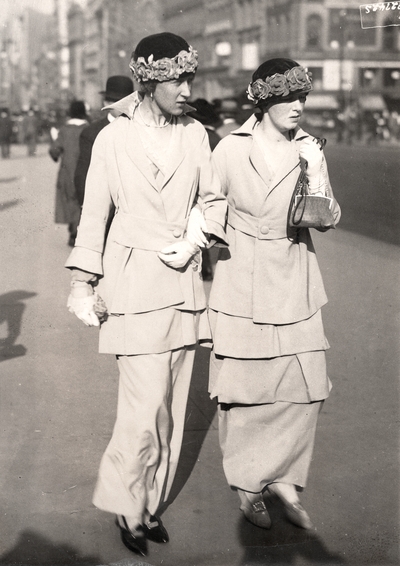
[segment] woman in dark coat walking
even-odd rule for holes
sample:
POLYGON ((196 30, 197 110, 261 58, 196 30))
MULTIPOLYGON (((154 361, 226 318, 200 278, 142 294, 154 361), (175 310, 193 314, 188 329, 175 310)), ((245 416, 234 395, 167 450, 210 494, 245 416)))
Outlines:
POLYGON ((55 222, 61 224, 68 224, 69 234, 69 239, 68 243, 72 248, 74 245, 81 212, 81 207, 76 192, 74 181, 74 176, 79 154, 79 138, 82 131, 88 123, 85 106, 83 101, 73 101, 70 106, 69 113, 70 118, 67 121, 60 129, 57 138, 53 140, 49 150, 49 154, 56 163, 61 156, 61 162, 58 175, 56 189, 55 218, 55 222))

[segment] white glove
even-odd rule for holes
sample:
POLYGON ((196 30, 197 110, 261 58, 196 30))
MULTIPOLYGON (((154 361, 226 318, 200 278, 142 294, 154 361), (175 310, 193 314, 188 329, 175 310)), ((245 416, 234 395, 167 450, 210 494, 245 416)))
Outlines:
POLYGON ((198 208, 195 207, 191 209, 187 226, 187 231, 186 238, 191 244, 203 247, 207 245, 208 241, 206 234, 208 230, 207 229, 207 225, 202 213, 198 208))
POLYGON ((325 178, 323 170, 323 154, 321 150, 321 146, 314 139, 307 138, 301 145, 299 151, 300 157, 307 162, 306 175, 307 173, 309 188, 309 193, 316 196, 324 196, 325 192, 325 178))
POLYGON ((100 322, 98 316, 94 313, 94 307, 98 298, 93 291, 93 287, 88 283, 77 281, 71 281, 71 291, 67 303, 68 310, 75 315, 88 326, 99 326, 100 322))
POLYGON ((308 177, 319 176, 323 159, 323 154, 320 146, 317 142, 310 138, 306 138, 301 144, 299 150, 300 157, 307 161, 307 167, 306 172, 308 177))
POLYGON ((158 253, 158 257, 167 265, 175 269, 179 269, 185 267, 191 259, 199 250, 198 246, 192 245, 188 240, 182 240, 165 248, 158 253))

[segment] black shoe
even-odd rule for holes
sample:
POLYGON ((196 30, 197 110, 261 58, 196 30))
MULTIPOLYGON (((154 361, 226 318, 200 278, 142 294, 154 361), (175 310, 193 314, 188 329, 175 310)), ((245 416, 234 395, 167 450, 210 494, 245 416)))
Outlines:
POLYGON ((135 553, 143 556, 147 556, 147 542, 145 536, 135 536, 129 528, 129 527, 124 516, 121 516, 122 520, 124 524, 124 528, 119 524, 118 517, 116 520, 116 525, 119 527, 121 535, 121 539, 124 545, 131 551, 135 553))
POLYGON ((146 523, 142 525, 142 529, 147 539, 157 543, 165 543, 169 542, 169 536, 160 518, 154 516, 150 516, 150 519, 146 523))

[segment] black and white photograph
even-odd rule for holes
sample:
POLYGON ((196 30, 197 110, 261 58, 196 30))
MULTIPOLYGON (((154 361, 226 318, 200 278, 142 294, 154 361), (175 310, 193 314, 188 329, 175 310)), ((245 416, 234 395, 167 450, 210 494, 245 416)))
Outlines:
POLYGON ((0 566, 399 566, 400 486, 400 1, 361 3, 351 0, 0 0, 0 566))

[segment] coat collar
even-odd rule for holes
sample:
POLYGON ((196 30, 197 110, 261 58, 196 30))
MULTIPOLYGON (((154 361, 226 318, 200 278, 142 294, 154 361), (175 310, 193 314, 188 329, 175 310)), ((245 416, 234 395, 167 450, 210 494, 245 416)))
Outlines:
MULTIPOLYGON (((237 129, 230 132, 230 134, 237 135, 241 135, 254 136, 254 132, 256 127, 257 127, 258 121, 254 114, 237 129)), ((300 140, 310 136, 303 130, 298 126, 292 130, 293 134, 292 141, 296 142, 300 140)))
MULTIPOLYGON (((104 110, 116 109, 122 114, 126 115, 130 119, 132 119, 135 111, 144 98, 138 91, 134 91, 133 93, 127 96, 116 102, 106 106, 101 109, 104 110)), ((189 105, 190 104, 185 104, 183 114, 195 111, 195 108, 189 105)))
MULTIPOLYGON (((128 135, 129 129, 135 127, 135 123, 131 121, 127 131, 127 137, 125 141, 126 151, 130 158, 144 175, 150 183, 156 190, 160 189, 148 163, 147 157, 139 135, 128 135)), ((179 118, 173 121, 173 137, 171 141, 174 145, 175 151, 171 153, 171 158, 169 162, 161 188, 165 186, 183 160, 190 144, 184 142, 185 129, 179 118)), ((120 100, 103 108, 104 110, 115 109, 120 113, 126 116, 132 121, 135 112, 139 105, 143 101, 143 97, 139 92, 135 92, 120 100)), ((196 110, 186 103, 183 114, 196 110)))
POLYGON ((280 163, 276 172, 272 175, 265 160, 261 149, 254 138, 254 136, 258 121, 253 114, 241 127, 231 132, 231 135, 245 136, 250 138, 252 142, 249 155, 250 160, 254 168, 267 186, 267 195, 271 193, 293 169, 295 169, 299 162, 298 152, 296 146, 298 141, 308 136, 308 134, 298 126, 292 130, 292 149, 284 160, 280 163))

